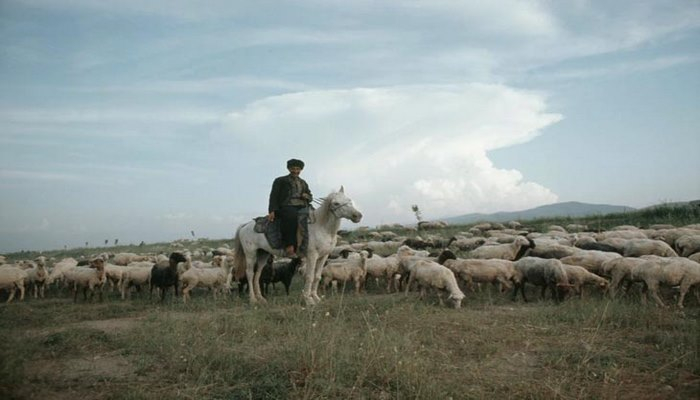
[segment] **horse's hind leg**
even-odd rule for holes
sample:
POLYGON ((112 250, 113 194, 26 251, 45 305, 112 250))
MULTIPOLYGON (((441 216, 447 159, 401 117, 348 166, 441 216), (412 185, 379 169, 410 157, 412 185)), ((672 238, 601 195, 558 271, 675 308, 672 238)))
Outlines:
POLYGON ((261 303, 266 303, 266 299, 263 297, 260 286, 260 278, 264 267, 267 262, 269 255, 265 254, 266 255, 258 255, 256 263, 257 263, 257 267, 255 271, 253 283, 251 286, 249 280, 249 288, 252 288, 251 292, 261 303))
POLYGON ((247 283, 249 295, 249 299, 251 304, 259 302, 255 295, 253 287, 254 287, 255 268, 256 262, 255 258, 246 256, 246 273, 247 283))

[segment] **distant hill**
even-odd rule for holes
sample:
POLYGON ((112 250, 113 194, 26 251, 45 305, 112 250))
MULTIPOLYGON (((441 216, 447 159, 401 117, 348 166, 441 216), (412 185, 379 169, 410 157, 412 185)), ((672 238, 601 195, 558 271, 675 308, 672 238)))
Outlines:
POLYGON ((562 202, 541 206, 526 210, 511 212, 499 212, 491 214, 486 214, 476 213, 440 219, 451 224, 468 224, 482 221, 495 222, 507 222, 513 220, 528 220, 540 218, 559 217, 581 217, 595 215, 599 215, 635 211, 634 207, 600 204, 593 204, 577 202, 562 202))

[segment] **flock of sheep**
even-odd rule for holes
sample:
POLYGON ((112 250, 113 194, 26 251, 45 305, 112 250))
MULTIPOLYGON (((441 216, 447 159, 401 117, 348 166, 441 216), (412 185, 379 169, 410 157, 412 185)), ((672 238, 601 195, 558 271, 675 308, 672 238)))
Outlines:
MULTIPOLYGON (((525 285, 541 287, 541 297, 545 298, 548 289, 553 300, 560 303, 572 295, 583 297, 585 286, 593 286, 614 298, 624 285, 627 289, 640 282, 644 301, 649 293, 658 305, 663 306, 664 302, 659 292, 661 285, 678 290, 677 306, 682 308, 687 293, 692 290, 700 304, 700 224, 684 226, 656 225, 643 229, 627 225, 596 233, 581 225, 551 226, 546 233, 533 232, 514 221, 506 225, 484 223, 448 238, 438 234, 447 225, 439 222, 419 225, 419 233, 436 232, 422 237, 400 237, 386 226, 378 232, 355 232, 362 240, 338 243, 322 272, 323 288, 352 284, 358 294, 372 284, 388 293, 402 291, 407 294, 417 285, 422 299, 428 291, 435 291, 442 305, 444 293, 450 305, 459 308, 466 294, 482 284, 492 284, 501 292, 511 291, 512 300, 516 300, 518 293, 527 301, 525 285)), ((70 258, 51 260, 41 256, 33 260, 21 260, 9 263, 0 255, 0 289, 9 291, 8 302, 12 302, 18 290, 20 300, 24 299, 26 289, 32 288, 34 297, 44 297, 46 287, 52 285, 69 289, 75 302, 81 290, 86 300, 89 291, 91 298, 97 293, 101 301, 103 289, 119 290, 122 299, 129 299, 134 289, 158 289, 162 301, 171 287, 177 296, 180 287, 183 301, 188 301, 194 288, 207 288, 215 298, 219 294, 230 293, 235 283, 241 293, 246 285, 244 266, 232 265, 235 258, 229 248, 185 250, 180 243, 173 243, 178 247, 168 254, 101 253, 84 260, 70 258)), ((267 285, 282 281, 288 296, 292 278, 304 269, 303 259, 273 261, 271 257, 261 276, 267 294, 267 285)))

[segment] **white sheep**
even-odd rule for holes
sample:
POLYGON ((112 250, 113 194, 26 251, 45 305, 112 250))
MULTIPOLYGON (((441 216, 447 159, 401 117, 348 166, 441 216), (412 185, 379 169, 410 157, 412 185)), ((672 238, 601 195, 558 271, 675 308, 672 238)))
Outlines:
POLYGON ((134 253, 130 253, 124 252, 126 253, 119 253, 115 255, 113 260, 113 264, 125 266, 133 262, 142 261, 153 261, 153 257, 145 255, 139 255, 134 253))
POLYGON ((553 299, 558 302, 563 300, 571 287, 562 263, 556 259, 547 259, 535 257, 524 257, 514 263, 516 274, 515 288, 511 299, 516 300, 518 290, 520 290, 524 301, 527 302, 524 289, 524 284, 528 282, 534 285, 542 287, 541 296, 544 299, 546 289, 549 288, 553 299))
POLYGON ((700 263, 700 252, 696 253, 695 253, 689 256, 688 255, 688 260, 689 259, 696 262, 700 263))
POLYGON ((593 273, 581 266, 568 264, 562 261, 562 265, 568 278, 569 282, 572 286, 574 294, 578 294, 579 298, 583 299, 583 285, 594 285, 603 291, 607 289, 608 285, 608 281, 599 275, 593 273))
POLYGON ((595 274, 599 274, 603 263, 610 260, 623 257, 620 254, 616 253, 592 250, 580 250, 577 254, 561 258, 560 261, 565 264, 575 265, 583 267, 595 274))
POLYGON ((27 278, 27 274, 25 270, 17 267, 13 264, 5 264, 0 267, 0 289, 5 289, 9 290, 10 294, 8 298, 7 303, 11 302, 14 299, 17 288, 20 290, 20 301, 24 300, 25 290, 25 281, 27 278))
POLYGON ((693 254, 700 253, 700 235, 685 235, 678 238, 675 242, 675 247, 679 255, 683 257, 688 257, 693 254))
POLYGON ((394 278, 399 270, 399 260, 397 255, 395 254, 385 257, 377 255, 373 255, 365 260, 365 265, 367 272, 367 277, 374 277, 378 287, 380 278, 386 279, 386 288, 387 294, 391 292, 392 281, 395 285, 398 283, 394 278))
MULTIPOLYGON (((190 297, 190 291, 196 287, 205 287, 211 289, 215 300, 218 291, 223 291, 228 288, 228 280, 230 269, 229 263, 227 261, 226 256, 216 256, 218 265, 210 268, 199 268, 195 267, 187 269, 180 277, 182 285, 183 302, 187 302, 190 297)), ((190 257, 186 256, 187 263, 191 263, 190 257)))
POLYGON ((648 235, 650 239, 655 239, 662 240, 671 246, 675 248, 675 241, 684 236, 693 235, 700 235, 700 229, 696 229, 687 226, 685 227, 670 229, 662 229, 652 232, 648 235))
POLYGON ((416 260, 409 264, 409 277, 405 292, 407 295, 413 282, 416 282, 420 288, 420 297, 422 300, 425 296, 426 289, 430 288, 437 290, 438 297, 441 305, 444 304, 442 298, 442 292, 445 291, 449 294, 448 298, 454 308, 460 308, 462 300, 465 296, 458 286, 454 273, 448 268, 433 261, 432 260, 416 260))
POLYGON ((401 242, 391 241, 371 241, 367 242, 360 242, 352 244, 351 247, 355 250, 371 250, 373 254, 376 254, 384 256, 395 254, 398 249, 402 244, 401 242))
POLYGON ((105 261, 101 258, 96 258, 90 261, 90 267, 75 267, 65 271, 64 276, 66 283, 72 287, 74 302, 77 302, 77 295, 79 287, 83 289, 84 299, 87 300, 87 290, 91 292, 90 298, 93 299, 96 288, 98 290, 99 300, 102 301, 102 288, 106 280, 106 276, 104 267, 105 261))
POLYGON ((534 257, 553 259, 559 259, 570 256, 573 256, 584 250, 568 245, 566 245, 539 240, 535 240, 536 245, 532 248, 528 254, 529 256, 534 257))
POLYGON ((154 263, 148 262, 136 262, 127 266, 122 275, 121 294, 122 301, 131 295, 129 289, 132 286, 136 286, 140 288, 144 287, 150 284, 151 273, 154 263))
POLYGON ((628 257, 638 257, 646 255, 655 255, 663 257, 677 257, 678 255, 668 244, 660 240, 648 239, 630 239, 625 244, 623 248, 623 256, 628 257))
POLYGON ((612 259, 605 262, 601 265, 600 272, 600 276, 605 276, 610 278, 609 289, 609 294, 611 298, 615 298, 617 291, 623 283, 627 283, 627 292, 632 284, 642 280, 637 278, 636 269, 646 261, 646 258, 628 257, 622 257, 620 258, 612 259))
POLYGON ((107 262, 105 265, 105 272, 107 280, 110 284, 110 290, 112 290, 116 287, 120 291, 122 286, 122 281, 127 268, 126 266, 112 264, 107 262))
POLYGON ((523 256, 528 249, 532 251, 532 244, 526 237, 518 236, 512 243, 487 246, 482 246, 474 250, 469 254, 470 258, 481 259, 501 259, 513 261, 523 256))
POLYGON ((329 260, 322 270, 323 286, 325 288, 332 284, 334 293, 337 292, 337 286, 338 282, 346 283, 350 281, 354 282, 355 286, 355 293, 359 293, 365 279, 367 271, 365 262, 368 256, 368 251, 362 251, 359 253, 354 253, 346 259, 329 260))
POLYGON ((417 225, 417 229, 420 230, 426 230, 431 229, 429 230, 442 229, 448 227, 447 223, 443 221, 420 221, 417 225))
POLYGON ((444 250, 439 256, 437 262, 443 265, 452 271, 458 279, 462 280, 466 284, 467 288, 473 291, 473 283, 490 283, 494 285, 498 285, 500 292, 512 288, 515 277, 515 270, 512 261, 507 260, 495 259, 479 260, 481 259, 463 259, 457 258, 455 254, 448 250, 444 250))
POLYGON ((629 229, 625 230, 617 230, 602 232, 596 235, 596 240, 601 241, 611 238, 630 239, 648 239, 647 235, 643 232, 636 228, 633 230, 629 229))
POLYGON ((679 308, 683 308, 684 299, 688 291, 694 287, 696 296, 700 302, 700 296, 698 292, 698 285, 700 285, 700 264, 686 258, 680 257, 666 257, 660 258, 647 259, 644 264, 639 267, 637 273, 638 277, 644 281, 648 290, 658 305, 663 307, 664 303, 658 294, 659 285, 676 286, 680 286, 680 295, 677 304, 679 308))
POLYGON ((78 265, 78 261, 70 256, 69 258, 65 258, 58 262, 54 264, 52 271, 50 272, 47 284, 58 283, 63 281, 65 271, 66 271, 75 267, 78 265))
POLYGON ((454 235, 448 243, 448 247, 453 246, 460 250, 465 251, 471 251, 483 245, 487 240, 483 237, 459 238, 454 235))
POLYGON ((33 268, 26 269, 27 278, 25 281, 25 288, 27 288, 31 285, 33 288, 33 295, 35 299, 39 297, 44 298, 45 291, 45 287, 48 280, 48 271, 45 266, 45 262, 38 262, 31 267, 33 268))

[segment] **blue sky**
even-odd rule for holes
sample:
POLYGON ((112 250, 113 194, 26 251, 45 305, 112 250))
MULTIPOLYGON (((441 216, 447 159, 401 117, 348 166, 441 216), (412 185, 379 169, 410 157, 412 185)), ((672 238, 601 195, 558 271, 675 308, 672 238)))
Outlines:
POLYGON ((425 218, 432 219, 475 212, 516 211, 563 200, 642 207, 667 201, 700 199, 700 111, 700 1, 500 1, 478 2, 428 0, 400 1, 181 1, 3 0, 0 9, 0 252, 103 245, 105 239, 129 243, 164 241, 187 237, 228 238, 238 224, 265 213, 272 179, 285 173, 285 161, 293 156, 307 162, 303 175, 318 198, 343 185, 365 216, 362 225, 414 222, 411 205, 419 205, 425 218))

